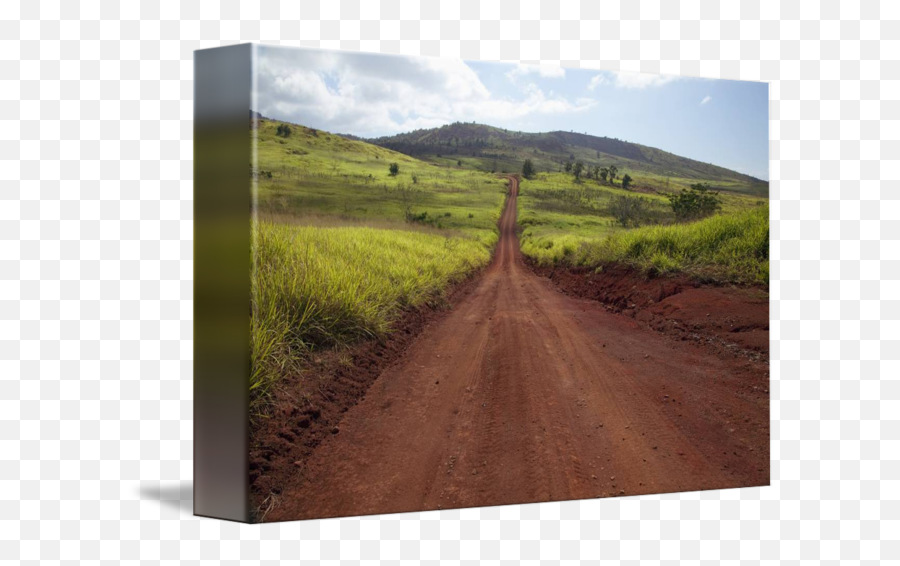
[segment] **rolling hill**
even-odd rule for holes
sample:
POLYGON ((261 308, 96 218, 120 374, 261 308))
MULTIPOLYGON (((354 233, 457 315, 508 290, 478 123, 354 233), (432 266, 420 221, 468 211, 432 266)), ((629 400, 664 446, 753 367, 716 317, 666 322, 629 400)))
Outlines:
POLYGON ((657 191, 672 190, 698 182, 707 182, 718 189, 764 198, 768 198, 768 182, 729 169, 683 157, 654 148, 617 139, 563 131, 540 133, 517 132, 480 124, 456 122, 445 126, 366 140, 371 143, 431 162, 497 172, 518 172, 525 159, 531 159, 539 171, 557 171, 568 161, 581 161, 587 166, 616 166, 622 175, 627 171, 636 181, 636 187, 657 191))

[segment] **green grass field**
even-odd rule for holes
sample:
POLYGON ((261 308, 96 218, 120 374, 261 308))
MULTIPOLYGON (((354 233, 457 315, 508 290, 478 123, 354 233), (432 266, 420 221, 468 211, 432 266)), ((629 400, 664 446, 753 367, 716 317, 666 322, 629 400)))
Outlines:
POLYGON ((385 336, 403 310, 441 297, 448 286, 488 263, 498 236, 497 225, 508 183, 490 174, 454 167, 445 169, 386 149, 292 124, 289 137, 276 135, 280 122, 265 120, 252 133, 258 136, 258 166, 249 173, 257 182, 257 192, 254 248, 250 267, 254 293, 251 311, 251 394, 256 412, 260 411, 272 385, 284 374, 301 372, 310 354, 325 349, 343 348, 364 339, 385 336), (390 175, 389 164, 398 163, 399 174, 390 175))
POLYGON ((585 182, 579 185, 572 182, 571 175, 560 173, 542 173, 530 180, 521 180, 518 201, 518 223, 521 229, 520 238, 522 251, 526 256, 555 261, 572 253, 581 243, 613 233, 619 229, 605 209, 610 198, 619 191, 610 187, 601 187, 595 183, 585 182))
POLYGON ((615 263, 627 264, 646 272, 665 273, 685 273, 700 280, 719 283, 767 284, 769 276, 769 210, 767 204, 755 208, 728 214, 721 214, 691 223, 647 226, 628 230, 621 230, 592 238, 578 238, 564 235, 552 240, 552 245, 546 246, 547 239, 541 240, 526 253, 542 265, 567 265, 602 269, 604 265, 615 263))
MULTIPOLYGON (((256 181, 256 200, 251 202, 255 246, 250 265, 253 294, 251 314, 251 395, 257 415, 262 412, 271 387, 286 374, 302 374, 309 357, 319 351, 341 349, 365 339, 385 337, 403 311, 440 298, 448 287, 488 263, 498 237, 497 224, 507 192, 507 182, 484 168, 494 167, 483 159, 449 156, 426 162, 381 147, 292 124, 290 136, 278 135, 279 122, 264 119, 250 133, 257 138, 258 161, 249 176, 256 181), (396 175, 389 173, 392 162, 400 167, 396 175)), ((647 186, 679 188, 693 179, 675 180, 620 168, 619 176, 629 173, 635 180, 634 191, 590 179, 577 183, 571 174, 547 170, 521 182, 518 217, 523 254, 541 263, 598 268, 615 261, 662 273, 681 272, 720 282, 762 283, 768 280, 768 208, 763 199, 724 191, 721 213, 693 224, 676 224, 663 190, 647 186), (609 203, 622 196, 645 198, 649 226, 625 230, 614 221, 609 203)))
POLYGON ((520 183, 519 218, 523 254, 543 265, 561 264, 582 267, 596 267, 615 262, 626 263, 646 271, 652 269, 659 273, 684 272, 700 278, 719 282, 764 283, 768 281, 768 201, 722 192, 722 211, 713 217, 693 223, 677 224, 664 194, 641 194, 587 180, 576 184, 571 175, 562 173, 541 173, 532 180, 524 180, 520 183), (654 224, 626 230, 618 225, 608 211, 610 200, 621 195, 646 199, 654 224))
POLYGON ((286 371, 298 371, 306 355, 317 349, 351 344, 361 339, 381 337, 388 333, 392 323, 403 309, 418 306, 439 295, 447 286, 473 270, 486 265, 490 258, 490 248, 476 239, 452 237, 420 232, 359 227, 331 227, 305 226, 261 221, 255 224, 255 247, 251 269, 253 288, 251 315, 251 391, 263 393, 286 371))
POLYGON ((411 228, 405 220, 404 210, 408 204, 414 213, 427 215, 416 227, 447 231, 493 243, 496 238, 496 224, 504 201, 507 182, 494 175, 455 167, 442 167, 420 161, 402 154, 362 142, 349 140, 330 133, 294 126, 288 138, 276 136, 277 121, 264 121, 258 129, 258 170, 272 173, 272 178, 260 175, 258 186, 258 208, 260 216, 325 217, 355 225, 376 223, 379 227, 403 229, 411 228), (389 174, 389 163, 398 163, 400 171, 395 177, 389 174))

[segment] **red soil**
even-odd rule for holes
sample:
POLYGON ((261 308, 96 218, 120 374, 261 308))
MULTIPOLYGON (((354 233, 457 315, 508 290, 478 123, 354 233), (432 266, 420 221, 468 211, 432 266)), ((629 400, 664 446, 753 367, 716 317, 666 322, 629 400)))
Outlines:
POLYGON ((250 490, 253 508, 265 508, 280 492, 287 479, 295 475, 323 439, 333 434, 345 412, 359 401, 385 368, 399 360, 425 327, 444 316, 452 306, 470 293, 477 280, 476 276, 455 285, 444 300, 406 311, 393 326, 394 330, 387 340, 364 342, 343 352, 325 352, 312 359, 303 374, 286 376, 273 393, 273 400, 267 415, 257 419, 251 430, 249 465, 250 490))
POLYGON ((769 351, 769 300, 767 290, 761 287, 723 287, 702 284, 685 276, 650 277, 624 266, 606 266, 600 274, 588 269, 552 268, 530 265, 533 271, 550 279, 559 290, 569 295, 601 301, 611 311, 632 317, 644 325, 682 340, 692 340, 705 343, 709 346, 752 358, 767 360, 769 351))
POLYGON ((718 309, 732 307, 729 290, 721 290, 721 305, 712 290, 689 286, 675 293, 649 286, 645 306, 639 309, 638 279, 629 274, 634 292, 618 283, 559 284, 569 292, 606 299, 609 304, 561 293, 552 281, 533 272, 523 263, 515 231, 517 180, 511 179, 510 197, 500 223, 501 237, 493 263, 451 311, 422 324, 413 339, 402 338, 390 364, 373 361, 369 375, 343 389, 343 378, 324 376, 319 384, 329 392, 321 398, 350 409, 325 412, 327 423, 316 427, 304 403, 282 403, 277 421, 289 433, 284 445, 272 444, 256 457, 254 492, 257 503, 266 500, 258 519, 272 521, 764 485, 769 483, 769 416, 768 367, 761 352, 766 340, 743 338, 744 332, 727 332, 740 338, 713 344, 708 340, 673 340, 664 322, 671 316, 680 326, 705 318, 707 336, 723 336, 731 324, 762 324, 761 314, 719 313, 718 309), (634 319, 609 310, 635 311, 634 319), (615 296, 625 299, 617 309, 615 296))

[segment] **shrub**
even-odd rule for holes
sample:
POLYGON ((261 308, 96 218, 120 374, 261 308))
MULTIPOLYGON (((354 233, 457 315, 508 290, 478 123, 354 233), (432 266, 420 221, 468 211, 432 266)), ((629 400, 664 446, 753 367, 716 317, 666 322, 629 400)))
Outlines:
POLYGON ((711 191, 709 185, 705 183, 692 184, 689 189, 682 189, 681 193, 667 195, 674 213, 677 219, 683 221, 695 220, 712 215, 721 208, 721 200, 717 192, 711 191))
POLYGON ((523 177, 527 179, 531 179, 535 176, 535 171, 533 163, 530 159, 525 159, 522 170, 523 177))
POLYGON ((582 174, 584 170, 584 165, 580 160, 573 165, 572 172, 574 176, 576 181, 579 181, 582 174))
POLYGON ((616 221, 620 225, 627 228, 640 226, 646 222, 650 213, 650 207, 647 199, 640 197, 632 197, 620 195, 612 198, 609 204, 609 213, 616 221))

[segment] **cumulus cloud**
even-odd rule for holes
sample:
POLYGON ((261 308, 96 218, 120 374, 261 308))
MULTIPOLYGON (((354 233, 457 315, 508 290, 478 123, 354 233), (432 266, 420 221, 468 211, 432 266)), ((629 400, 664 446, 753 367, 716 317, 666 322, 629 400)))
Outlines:
POLYGON ((518 64, 514 68, 505 74, 509 79, 514 81, 521 77, 531 75, 537 75, 543 78, 565 78, 565 69, 561 67, 543 66, 534 66, 518 64))
POLYGON ((700 105, 704 105, 708 103, 712 100, 712 97, 708 95, 707 95, 700 101, 700 105))
POLYGON ((669 83, 680 79, 681 77, 670 75, 661 75, 637 73, 605 71, 593 77, 588 85, 588 90, 595 90, 598 86, 605 85, 612 85, 618 88, 631 89, 642 89, 662 86, 669 83))
POLYGON ((523 95, 515 99, 495 96, 483 85, 476 72, 462 61, 306 50, 260 48, 258 62, 257 109, 264 115, 335 132, 374 136, 438 126, 456 121, 491 121, 524 117, 531 114, 554 114, 583 111, 596 102, 582 99, 574 102, 530 84, 521 89, 523 95))

